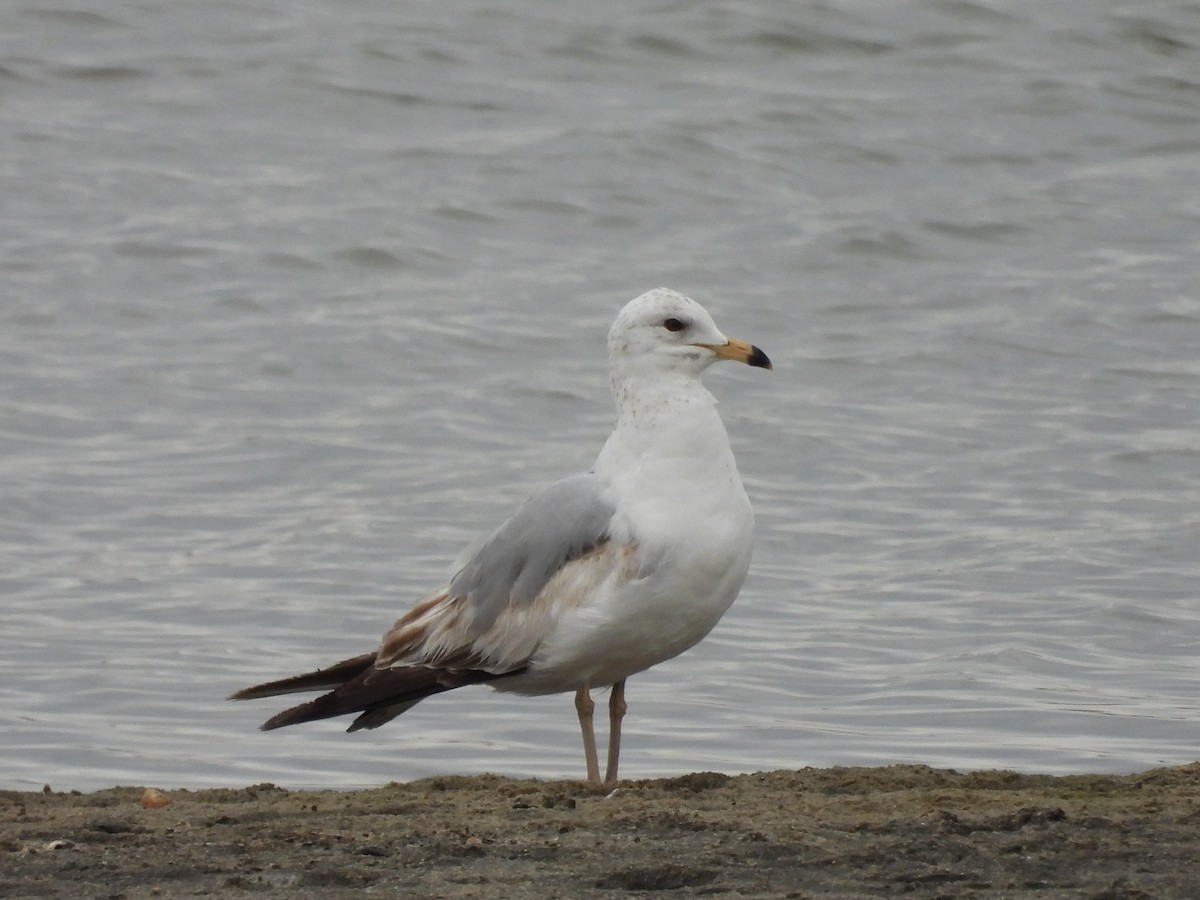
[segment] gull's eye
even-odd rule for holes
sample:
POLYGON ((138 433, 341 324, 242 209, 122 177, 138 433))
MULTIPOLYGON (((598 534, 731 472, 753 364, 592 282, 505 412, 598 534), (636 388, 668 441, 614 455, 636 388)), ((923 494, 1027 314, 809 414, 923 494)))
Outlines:
POLYGON ((662 326, 671 332, 678 332, 684 330, 686 326, 685 322, 675 317, 669 317, 662 322, 662 326))

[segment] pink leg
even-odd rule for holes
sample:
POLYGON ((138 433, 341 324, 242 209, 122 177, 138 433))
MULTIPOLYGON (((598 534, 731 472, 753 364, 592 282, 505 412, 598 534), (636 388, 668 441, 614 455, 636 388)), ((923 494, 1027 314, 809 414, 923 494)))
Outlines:
POLYGON ((600 780, 597 750, 593 726, 593 719, 594 703, 591 698, 588 686, 584 684, 576 693, 575 702, 581 730, 587 769, 587 778, 590 783, 599 784, 600 780))
POLYGON ((621 724, 627 708, 624 696, 625 681, 621 680, 612 686, 609 702, 610 726, 605 784, 616 783, 617 777, 621 735, 621 724))

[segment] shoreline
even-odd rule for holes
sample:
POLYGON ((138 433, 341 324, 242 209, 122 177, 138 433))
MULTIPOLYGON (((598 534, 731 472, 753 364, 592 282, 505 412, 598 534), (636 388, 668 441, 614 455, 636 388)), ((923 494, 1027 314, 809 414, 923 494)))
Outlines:
POLYGON ((358 896, 367 887, 385 896, 505 897, 869 897, 902 894, 912 898, 1019 897, 1125 900, 1200 897, 1200 763, 1124 775, 1028 775, 1002 771, 960 773, 917 766, 785 770, 736 776, 702 772, 671 778, 624 781, 611 791, 575 781, 541 781, 488 775, 439 777, 362 789, 287 790, 267 783, 243 788, 175 790, 121 787, 85 793, 0 791, 0 895, 7 897, 239 897, 284 891, 291 898, 358 896))

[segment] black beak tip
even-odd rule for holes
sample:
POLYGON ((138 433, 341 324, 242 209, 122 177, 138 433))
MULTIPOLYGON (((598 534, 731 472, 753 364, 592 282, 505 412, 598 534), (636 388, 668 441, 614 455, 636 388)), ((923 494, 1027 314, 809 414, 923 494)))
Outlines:
POLYGON ((769 370, 773 368, 772 364, 768 356, 757 346, 752 346, 752 352, 747 362, 749 366, 763 368, 769 370))

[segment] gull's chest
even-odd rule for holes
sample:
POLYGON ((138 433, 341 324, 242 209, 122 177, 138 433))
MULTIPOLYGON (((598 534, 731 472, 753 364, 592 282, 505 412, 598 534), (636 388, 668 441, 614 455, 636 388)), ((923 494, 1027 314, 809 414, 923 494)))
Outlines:
POLYGON ((703 392, 689 399, 637 408, 637 415, 624 416, 597 461, 596 471, 608 480, 620 521, 616 523, 647 558, 661 558, 664 553, 680 564, 705 568, 736 568, 747 562, 753 529, 753 517, 724 428, 709 395, 703 392))
POLYGON ((648 473, 645 479, 630 479, 621 499, 621 513, 636 543, 664 549, 673 549, 685 546, 706 553, 738 553, 749 539, 753 518, 748 499, 735 471, 700 481, 681 483, 670 473, 648 473))
POLYGON ((753 513, 728 447, 723 453, 716 453, 705 459, 695 456, 645 456, 625 468, 613 485, 622 524, 630 533, 632 540, 650 555, 667 554, 691 558, 695 565, 725 567, 736 563, 749 549, 753 527, 753 513))

